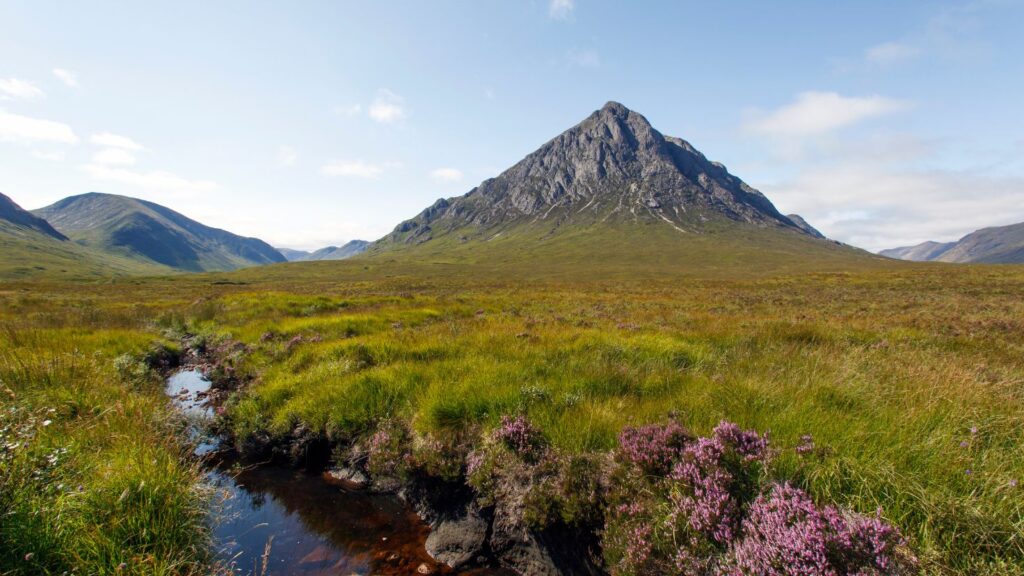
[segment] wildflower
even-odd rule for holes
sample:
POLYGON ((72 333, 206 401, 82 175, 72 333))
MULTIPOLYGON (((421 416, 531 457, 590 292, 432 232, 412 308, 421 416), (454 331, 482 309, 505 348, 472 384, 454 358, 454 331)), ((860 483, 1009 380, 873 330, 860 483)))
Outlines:
POLYGON ((795 450, 797 454, 804 455, 814 452, 815 446, 812 435, 808 434, 800 436, 800 443, 796 446, 795 450))
POLYGON ((971 469, 966 469, 965 472, 966 475, 971 475, 973 473, 971 469))
POLYGON ((976 426, 972 426, 970 429, 970 433, 972 436, 977 435, 978 431, 978 429, 976 426))
POLYGON ((50 426, 48 425, 52 424, 52 420, 47 419, 42 422, 42 426, 45 427, 50 426))
POLYGON ((1016 479, 1011 479, 1008 484, 1010 488, 1016 488, 1018 485, 1018 480, 1016 479))
POLYGON ((962 448, 966 448, 970 445, 969 444, 965 439, 965 441, 961 441, 959 445, 962 448))
POLYGON ((522 415, 511 417, 506 415, 502 417, 501 424, 495 432, 495 438, 503 443, 513 451, 521 456, 531 455, 542 445, 542 438, 539 431, 522 415))
POLYGON ((625 460, 636 465, 648 474, 663 476, 669 472, 674 464, 680 457, 684 448, 691 438, 679 424, 673 421, 664 425, 654 424, 638 427, 625 427, 619 437, 619 450, 625 460))

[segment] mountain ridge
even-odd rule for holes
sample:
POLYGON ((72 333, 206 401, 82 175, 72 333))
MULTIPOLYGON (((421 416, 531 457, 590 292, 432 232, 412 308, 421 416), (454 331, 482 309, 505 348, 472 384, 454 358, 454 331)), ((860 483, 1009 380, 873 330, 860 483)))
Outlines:
POLYGON ((256 238, 242 237, 226 231, 204 225, 162 205, 126 196, 91 192, 65 198, 49 206, 32 211, 36 216, 44 218, 63 234, 82 245, 185 271, 231 270, 252 265, 284 262, 285 258, 270 245, 256 238))
POLYGON ((878 254, 892 258, 916 261, 931 261, 955 263, 1004 263, 1009 264, 1024 263, 1024 222, 1002 226, 986 227, 967 234, 955 242, 944 243, 929 241, 916 245, 883 250, 878 254))
POLYGON ((33 231, 61 241, 67 241, 67 237, 59 232, 47 221, 22 208, 9 197, 0 192, 0 224, 4 224, 9 233, 14 233, 16 229, 33 231))

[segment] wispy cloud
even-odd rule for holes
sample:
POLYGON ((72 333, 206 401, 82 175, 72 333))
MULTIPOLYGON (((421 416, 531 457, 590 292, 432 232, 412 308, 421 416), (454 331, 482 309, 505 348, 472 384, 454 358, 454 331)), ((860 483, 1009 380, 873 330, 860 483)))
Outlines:
POLYGON ((125 184, 136 189, 173 193, 177 195, 188 196, 215 191, 218 187, 217 183, 207 180, 196 180, 188 179, 166 171, 157 171, 139 172, 92 163, 82 166, 82 169, 93 178, 97 180, 125 184))
POLYGON ((54 68, 52 71, 53 75, 67 86, 72 88, 76 88, 79 86, 77 76, 74 72, 61 68, 54 68))
POLYGON ((768 113, 754 111, 746 124, 746 128, 751 131, 768 135, 787 136, 810 136, 823 134, 855 124, 865 120, 903 110, 910 106, 910 102, 875 95, 863 97, 846 97, 834 92, 820 92, 810 91, 799 94, 794 102, 768 113))
POLYGON ((375 99, 368 109, 368 113, 371 118, 380 123, 391 124, 400 121, 406 117, 406 112, 403 105, 404 99, 400 96, 389 90, 385 89, 380 89, 375 99))
POLYGON ((596 50, 590 49, 577 51, 574 50, 568 53, 567 58, 570 65, 585 68, 598 68, 601 64, 601 60, 599 55, 596 50))
POLYGON ((65 160, 65 152, 61 150, 32 150, 32 156, 37 159, 56 162, 65 160))
POLYGON ((430 174, 433 179, 440 182, 460 182, 463 178, 463 173, 459 170, 455 168, 438 168, 433 170, 430 174))
POLYGON ((66 124, 49 120, 41 119, 10 113, 0 109, 0 141, 20 143, 48 142, 75 145, 80 141, 71 128, 66 124))
POLYGON ((297 152, 292 147, 285 145, 278 146, 277 160, 280 165, 287 167, 295 166, 298 156, 297 152))
POLYGON ((0 79, 0 100, 32 100, 44 97, 44 92, 31 82, 15 78, 9 78, 5 79, 0 79))
POLYGON ((358 104, 342 105, 336 106, 333 110, 334 114, 339 116, 352 117, 360 114, 362 110, 362 105, 358 104))
POLYGON ((917 47, 909 44, 897 42, 886 42, 867 48, 863 57, 870 63, 884 65, 892 64, 913 59, 921 54, 921 50, 917 47))
POLYGON ((395 162, 373 163, 369 163, 362 160, 345 160, 331 162, 321 167, 321 173, 327 176, 333 176, 350 177, 366 179, 373 179, 383 175, 386 171, 400 167, 400 163, 395 162))
POLYGON ((115 148, 108 148, 99 151, 92 156, 92 163, 111 166, 130 166, 136 164, 136 159, 133 154, 123 149, 115 148))
POLYGON ((126 149, 127 150, 140 151, 144 149, 142 145, 130 138, 125 136, 113 134, 108 132, 93 134, 90 138, 90 142, 95 145, 100 146, 126 149))
POLYGON ((567 20, 573 15, 575 4, 574 0, 550 0, 548 9, 549 17, 556 20, 567 20))
POLYGON ((798 212, 828 236, 872 251, 920 243, 926 240, 951 241, 982 227, 1024 221, 1024 178, 994 176, 983 170, 962 172, 943 170, 910 170, 898 164, 888 164, 854 159, 803 168, 794 178, 761 188, 782 210, 798 212))

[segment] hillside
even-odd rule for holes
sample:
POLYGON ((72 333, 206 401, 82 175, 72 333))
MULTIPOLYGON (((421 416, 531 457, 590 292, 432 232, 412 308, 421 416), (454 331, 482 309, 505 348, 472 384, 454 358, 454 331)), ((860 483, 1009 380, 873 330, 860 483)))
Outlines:
POLYGON ((801 219, 797 222, 778 212, 764 195, 727 171, 723 165, 710 161, 687 141, 659 133, 642 115, 611 101, 577 125, 553 139, 498 176, 487 180, 461 197, 440 200, 371 246, 368 253, 377 259, 477 263, 496 266, 518 262, 531 266, 571 267, 586 263, 588 273, 606 267, 643 268, 652 266, 672 270, 714 269, 753 266, 769 268, 832 269, 879 260, 863 252, 826 240, 801 219))
POLYGON ((89 193, 66 198, 50 206, 32 212, 49 221, 56 229, 81 245, 151 264, 157 264, 185 271, 233 270, 244 267, 285 261, 285 257, 260 239, 241 237, 226 231, 205 226, 159 204, 128 197, 97 193, 89 193))
POLYGON ((308 251, 288 248, 275 247, 276 250, 290 262, 293 261, 301 261, 307 258, 312 253, 308 251))
POLYGON ((370 246, 370 242, 362 240, 352 240, 339 247, 337 246, 329 246, 315 251, 300 260, 309 261, 332 260, 343 260, 362 253, 370 246))
POLYGON ((67 240, 65 236, 56 230, 44 219, 36 216, 22 208, 7 196, 0 192, 0 230, 10 234, 37 233, 60 241, 67 240))
POLYGON ((49 279, 95 279, 128 274, 158 274, 170 272, 166 267, 142 263, 114 255, 107 255, 72 242, 54 228, 45 220, 27 212, 7 196, 0 194, 0 280, 49 279))
POLYGON ((880 251, 880 255, 904 260, 923 261, 935 261, 957 263, 1024 263, 1024 223, 1005 226, 985 228, 969 234, 957 241, 948 243, 927 242, 914 246, 896 248, 880 251))

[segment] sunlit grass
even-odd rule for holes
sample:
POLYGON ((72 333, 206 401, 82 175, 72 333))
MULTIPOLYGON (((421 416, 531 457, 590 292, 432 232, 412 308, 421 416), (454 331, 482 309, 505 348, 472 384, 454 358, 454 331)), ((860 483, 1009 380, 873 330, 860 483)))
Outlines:
MULTIPOLYGON (((872 513, 878 508, 904 531, 929 572, 1022 573, 1024 566, 1024 493, 1014 483, 1024 478, 1024 272, 1014 268, 933 266, 768 278, 527 280, 448 269, 432 275, 393 275, 377 261, 356 261, 99 285, 15 285, 2 292, 5 351, 0 378, 17 393, 18 405, 66 410, 52 433, 54 445, 98 445, 94 451, 78 451, 66 466, 90 496, 47 500, 62 522, 19 520, 25 532, 65 554, 52 562, 109 567, 114 560, 159 558, 165 572, 187 572, 198 557, 191 468, 178 459, 158 384, 126 381, 111 368, 117 355, 141 352, 166 329, 216 334, 248 345, 238 370, 254 379, 229 405, 230 424, 241 438, 263 432, 284 439, 298 426, 340 443, 366 438, 383 421, 404 421, 416 433, 442 436, 493 428, 504 414, 526 413, 555 447, 574 453, 611 449, 622 426, 664 420, 671 411, 696 432, 706 433, 722 418, 769 433, 775 446, 785 448, 809 433, 827 455, 804 460, 782 449, 773 472, 806 488, 819 499, 872 513), (162 530, 159 541, 140 540, 118 556, 101 535, 130 533, 172 519, 185 530, 162 530), (118 510, 131 505, 123 526, 97 509, 118 510), (144 495, 119 497, 144 480, 144 495)), ((5 562, 21 562, 24 546, 5 546, 5 562)))

